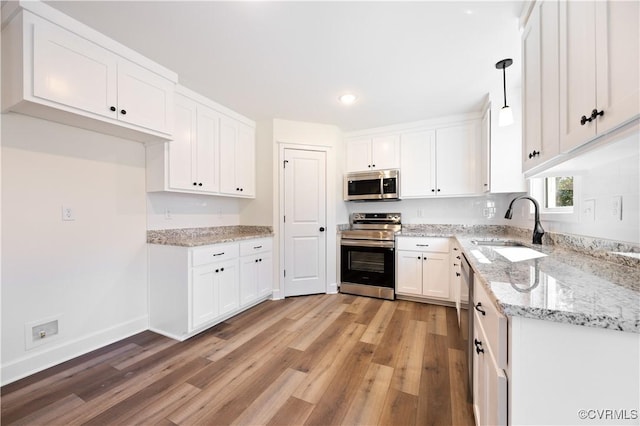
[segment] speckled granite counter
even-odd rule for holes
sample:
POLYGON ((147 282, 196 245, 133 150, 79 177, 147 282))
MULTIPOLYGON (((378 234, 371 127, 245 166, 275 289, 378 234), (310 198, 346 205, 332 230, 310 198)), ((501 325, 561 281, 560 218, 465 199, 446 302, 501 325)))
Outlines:
POLYGON ((547 244, 535 247, 531 242, 530 231, 515 230, 505 226, 436 226, 426 227, 404 228, 400 236, 456 237, 476 274, 476 283, 483 285, 494 295, 497 308, 507 316, 515 316, 640 333, 640 264, 636 258, 626 255, 619 255, 610 250, 636 252, 637 247, 611 242, 597 242, 598 247, 605 247, 609 250, 589 250, 590 242, 576 241, 578 247, 566 248, 567 240, 582 238, 555 234, 545 235, 547 244), (476 245, 472 240, 498 238, 517 241, 546 255, 539 258, 515 262, 509 261, 495 250, 500 247, 476 245))
POLYGON ((266 226, 223 226, 219 227, 154 230, 147 231, 147 243, 154 244, 192 247, 236 241, 250 239, 273 236, 273 232, 272 227, 266 226))

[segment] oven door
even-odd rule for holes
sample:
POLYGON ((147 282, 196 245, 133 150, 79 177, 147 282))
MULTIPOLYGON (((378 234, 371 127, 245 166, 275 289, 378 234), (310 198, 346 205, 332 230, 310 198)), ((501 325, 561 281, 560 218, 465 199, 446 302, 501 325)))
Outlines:
POLYGON ((395 289, 395 251, 393 241, 349 240, 341 240, 341 282, 395 289))

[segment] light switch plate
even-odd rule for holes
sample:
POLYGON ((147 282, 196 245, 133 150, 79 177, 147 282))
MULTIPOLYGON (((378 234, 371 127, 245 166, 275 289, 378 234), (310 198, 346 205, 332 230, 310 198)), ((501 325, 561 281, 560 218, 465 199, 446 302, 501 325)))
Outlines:
POLYGON ((612 217, 616 219, 617 220, 622 221, 622 196, 615 196, 611 197, 611 204, 610 202, 611 213, 612 217))
POLYGON ((582 211, 582 218, 583 222, 594 222, 595 220, 595 199, 586 199, 583 204, 582 211))

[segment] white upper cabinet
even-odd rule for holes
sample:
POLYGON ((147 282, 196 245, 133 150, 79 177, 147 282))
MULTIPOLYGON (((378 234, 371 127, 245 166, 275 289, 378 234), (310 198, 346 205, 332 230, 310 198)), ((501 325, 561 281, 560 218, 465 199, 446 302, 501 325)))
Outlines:
MULTIPOLYGON (((3 83, 2 105, 4 111, 15 111, 71 125, 141 141, 169 139, 173 132, 173 98, 177 75, 137 55, 133 60, 113 52, 114 42, 78 23, 76 27, 67 29, 53 23, 26 10, 22 10, 2 29, 3 83), (102 47, 98 41, 111 42, 109 48, 102 47), (138 59, 144 62, 144 66, 133 61, 138 59), (94 35, 99 41, 90 38, 87 34, 94 35)), ((38 10, 49 10, 46 6, 33 3, 38 10)), ((28 2, 20 5, 30 7, 28 2)), ((127 49, 119 45, 121 50, 127 49)))
POLYGON ((436 182, 435 195, 470 195, 481 191, 477 184, 480 164, 483 160, 478 149, 480 138, 480 123, 477 119, 469 122, 436 130, 436 182))
POLYGON ((395 169, 399 167, 399 160, 400 156, 399 149, 399 136, 395 135, 389 135, 387 136, 380 136, 360 138, 347 141, 346 145, 347 167, 347 172, 356 171, 380 170, 389 169, 395 169))
POLYGON ((400 186, 401 198, 421 198, 433 195, 432 190, 436 185, 436 153, 435 130, 427 130, 419 132, 407 133, 401 135, 401 147, 400 186))
MULTIPOLYGON (((482 149, 481 120, 471 120, 432 129, 402 133, 400 145, 400 176, 401 198, 422 198, 436 196, 460 196, 477 194, 485 191, 484 182, 488 183, 489 175, 488 163, 489 157, 488 152, 482 149), (487 173, 483 178, 480 173, 487 173)), ((486 140, 486 150, 490 141, 486 140)), ((489 129, 486 129, 488 138, 489 129)))
POLYGON ((238 121, 230 119, 222 116, 220 124, 220 192, 225 194, 243 197, 255 197, 255 132, 254 128, 238 121))
POLYGON ((559 152, 559 59, 558 36, 559 2, 545 1, 535 4, 523 33, 522 48, 524 60, 523 87, 524 100, 523 105, 524 110, 522 163, 524 172, 555 157, 559 152))
POLYGON ((255 139, 253 123, 192 91, 178 85, 174 108, 175 125, 174 140, 161 144, 148 145, 146 149, 147 167, 147 192, 168 191, 244 197, 251 197, 255 196, 254 185, 254 163, 255 139))
POLYGON ((480 134, 480 166, 478 167, 479 171, 479 185, 478 192, 490 192, 491 188, 491 106, 489 104, 484 113, 481 121, 480 134))
POLYGON ((560 146, 562 152, 567 152, 600 135, 640 115, 640 2, 604 1, 600 2, 559 2, 560 78, 560 146))

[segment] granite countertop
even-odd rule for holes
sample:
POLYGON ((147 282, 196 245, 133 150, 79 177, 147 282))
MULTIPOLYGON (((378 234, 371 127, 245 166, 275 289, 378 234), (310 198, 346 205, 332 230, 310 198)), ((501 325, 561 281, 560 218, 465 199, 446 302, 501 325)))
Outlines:
POLYGON ((440 229, 436 227, 431 229, 407 229, 398 235, 407 236, 456 237, 476 274, 475 280, 486 288, 494 296, 497 308, 507 316, 515 316, 631 332, 640 334, 640 267, 633 257, 597 253, 593 255, 584 253, 579 244, 576 250, 557 244, 532 245, 530 235, 514 234, 498 228, 440 229), (545 255, 534 259, 511 262, 497 252, 504 247, 475 245, 472 240, 497 238, 516 241, 545 255))
POLYGON ((222 226, 218 227, 153 230, 147 231, 147 243, 154 244, 188 247, 192 247, 222 243, 273 236, 273 229, 269 226, 222 226))

